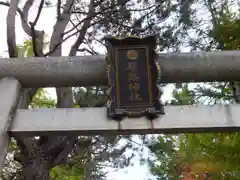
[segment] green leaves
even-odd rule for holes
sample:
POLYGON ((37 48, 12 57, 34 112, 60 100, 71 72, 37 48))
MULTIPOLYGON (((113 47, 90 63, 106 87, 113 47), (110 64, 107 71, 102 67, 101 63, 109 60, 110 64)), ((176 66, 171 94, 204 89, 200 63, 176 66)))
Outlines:
POLYGON ((83 178, 84 172, 84 168, 80 166, 67 167, 63 166, 56 166, 56 167, 52 169, 50 174, 51 178, 51 180, 84 180, 84 176, 83 178))
MULTIPOLYGON (((173 136, 159 136, 158 141, 156 142, 150 142, 149 149, 155 156, 155 159, 149 160, 149 164, 152 174, 159 178, 159 179, 167 177, 171 179, 177 179, 182 172, 181 171, 187 170, 181 167, 185 166, 188 167, 189 171, 199 176, 206 172, 211 174, 213 180, 235 180, 239 179, 240 167, 239 168, 240 156, 240 133, 204 133, 200 134, 196 133, 190 134, 181 134, 174 137, 176 138, 168 138, 173 136)), ((171 101, 171 105, 188 105, 200 103, 207 104, 230 103, 234 102, 233 92, 231 83, 225 82, 212 82, 210 83, 204 83, 196 85, 195 88, 190 89, 188 84, 182 84, 173 91, 174 100, 171 101)), ((224 4, 220 4, 223 10, 215 9, 214 17, 217 23, 218 24, 213 24, 212 29, 208 29, 209 33, 207 38, 213 38, 213 43, 211 45, 218 44, 217 48, 224 50, 240 50, 240 24, 239 15, 234 14, 230 11, 230 7, 228 3, 224 4)), ((188 24, 188 20, 190 15, 189 9, 190 5, 186 3, 182 5, 181 13, 186 13, 186 16, 181 16, 184 23, 188 24)), ((208 1, 207 7, 211 7, 212 3, 216 5, 217 1, 212 2, 208 1)), ((195 42, 200 46, 201 38, 200 36, 195 42)), ((204 44, 203 49, 209 50, 204 44)), ((204 33, 198 35, 204 36, 204 33)))
POLYGON ((74 96, 75 106, 77 105, 80 107, 99 107, 104 106, 107 100, 105 92, 106 88, 98 87, 86 87, 84 88, 77 88, 74 92, 74 96))
POLYGON ((228 14, 224 14, 219 20, 218 24, 214 30, 214 34, 213 34, 215 41, 219 43, 220 46, 218 47, 221 48, 223 50, 239 50, 240 48, 240 33, 239 35, 240 27, 240 17, 236 17, 232 15, 228 14))
POLYGON ((173 91, 173 95, 174 99, 171 102, 172 105, 188 105, 196 103, 196 100, 195 102, 193 91, 189 90, 188 84, 183 84, 181 88, 180 89, 176 89, 173 91))
POLYGON ((19 57, 32 57, 34 55, 33 50, 32 41, 30 40, 25 40, 22 45, 18 45, 18 51, 19 57))
POLYGON ((47 91, 42 88, 40 88, 34 96, 31 103, 30 104, 31 108, 54 108, 56 104, 56 100, 52 99, 48 96, 46 95, 48 95, 47 91))

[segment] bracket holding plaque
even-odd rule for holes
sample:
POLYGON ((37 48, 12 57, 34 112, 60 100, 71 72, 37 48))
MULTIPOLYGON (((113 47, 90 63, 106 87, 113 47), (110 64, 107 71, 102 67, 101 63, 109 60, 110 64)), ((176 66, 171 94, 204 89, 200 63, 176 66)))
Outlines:
POLYGON ((156 36, 148 36, 144 38, 132 37, 133 36, 120 39, 112 36, 108 36, 104 38, 106 43, 108 52, 107 58, 108 68, 107 66, 109 88, 108 92, 107 115, 112 119, 121 119, 125 116, 132 117, 137 117, 146 116, 152 119, 158 116, 158 114, 164 114, 164 107, 160 99, 162 92, 158 85, 161 75, 160 65, 156 62, 156 54, 155 50, 156 44, 156 36))

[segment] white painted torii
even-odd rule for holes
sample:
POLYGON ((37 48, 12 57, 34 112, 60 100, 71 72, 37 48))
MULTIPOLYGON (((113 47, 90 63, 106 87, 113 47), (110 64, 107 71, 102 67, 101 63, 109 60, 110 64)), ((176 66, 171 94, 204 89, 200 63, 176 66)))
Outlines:
MULTIPOLYGON (((3 167, 10 136, 20 136, 63 135, 76 133, 80 135, 113 134, 136 134, 161 133, 203 132, 239 131, 240 127, 240 105, 225 105, 205 106, 201 105, 187 106, 165 106, 165 115, 160 117, 155 120, 155 127, 153 130, 149 121, 144 118, 126 118, 121 123, 121 130, 118 129, 118 122, 107 119, 105 108, 81 108, 55 109, 51 108, 47 109, 16 109, 17 104, 21 88, 30 87, 54 87, 96 85, 107 85, 106 66, 104 56, 80 56, 78 57, 54 57, 38 58, 36 57, 24 59, 15 58, 5 58, 0 59, 0 150, 0 170, 3 167)), ((158 60, 161 66, 162 82, 166 83, 181 82, 240 81, 240 51, 224 51, 220 52, 208 52, 159 54, 158 60)))

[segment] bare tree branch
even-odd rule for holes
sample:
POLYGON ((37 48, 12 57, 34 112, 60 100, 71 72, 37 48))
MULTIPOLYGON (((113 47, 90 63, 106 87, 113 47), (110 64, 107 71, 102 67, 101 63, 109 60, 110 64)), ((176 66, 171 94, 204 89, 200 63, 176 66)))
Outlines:
POLYGON ((57 45, 60 44, 61 44, 63 40, 63 34, 68 23, 70 19, 70 15, 72 10, 72 5, 73 7, 74 0, 67 0, 64 6, 63 11, 59 18, 59 19, 56 23, 54 27, 54 30, 51 38, 50 45, 50 51, 52 54, 50 55, 59 56, 61 55, 61 46, 57 45), (55 47, 58 46, 58 48, 55 47), (52 51, 53 50, 55 51, 52 51))
POLYGON ((59 20, 61 13, 61 0, 58 0, 57 5, 57 20, 59 20))
MULTIPOLYGON (((103 9, 99 12, 97 12, 97 13, 93 11, 90 16, 89 11, 88 13, 89 15, 85 18, 81 20, 79 20, 79 21, 76 25, 72 23, 74 27, 62 33, 61 35, 62 39, 64 35, 69 33, 74 30, 77 29, 78 26, 85 22, 89 21, 89 22, 95 17, 98 15, 105 13, 107 10, 111 10, 113 11, 109 11, 109 16, 110 16, 117 12, 119 10, 113 9, 115 10, 112 10, 111 6, 103 9)), ((69 35, 60 41, 50 48, 50 51, 45 54, 44 56, 48 56, 52 54, 54 52, 55 52, 58 47, 60 47, 63 42, 77 34, 78 34, 78 31, 75 32, 69 35)), ((100 20, 89 25, 89 27, 95 25, 95 24, 100 22, 104 19, 100 19, 100 20)), ((125 0, 122 5, 122 6, 128 2, 130 0, 125 0)), ((70 18, 69 21, 71 22, 70 18)), ((131 28, 130 26, 129 28, 131 28)))
POLYGON ((15 25, 15 19, 18 6, 19 2, 19 0, 11 0, 7 15, 6 24, 7 22, 7 41, 8 47, 9 57, 18 57, 18 52, 16 42, 15 25))
MULTIPOLYGON (((81 20, 80 20, 77 18, 79 21, 78 20, 77 24, 74 24, 71 19, 70 22, 72 23, 73 27, 67 31, 63 33, 66 34, 67 34, 72 31, 76 29, 78 30, 78 26, 85 22, 85 21, 93 19, 95 16, 102 14, 107 10, 111 8, 109 7, 108 7, 104 9, 99 12, 97 12, 97 13, 93 11, 90 16, 89 13, 90 12, 86 12, 82 13, 78 12, 78 14, 86 14, 87 16, 87 17, 81 20)), ((111 15, 117 12, 117 10, 115 10, 109 15, 111 15)), ((101 20, 96 22, 96 23, 90 24, 93 25, 101 21, 103 20, 101 18, 101 20)))
MULTIPOLYGON (((9 2, 4 2, 0 1, 0 5, 8 6, 9 8, 10 4, 9 2)), ((22 12, 20 8, 17 8, 17 12, 19 13, 21 17, 23 16, 22 12)))
POLYGON ((35 56, 40 56, 40 55, 37 51, 37 42, 36 38, 37 40, 36 35, 34 25, 30 23, 32 35, 32 40, 33 52, 35 56))
MULTIPOLYGON (((82 52, 87 51, 89 54, 94 55, 98 55, 98 53, 94 51, 94 52, 86 48, 81 48, 83 49, 78 49, 78 51, 82 52)), ((82 107, 82 106, 81 105, 81 107, 82 107)))
MULTIPOLYGON (((19 8, 17 8, 17 11, 20 15, 22 27, 24 31, 27 35, 31 37, 35 37, 35 39, 39 38, 39 40, 37 41, 41 42, 43 41, 43 37, 44 33, 43 31, 35 31, 33 34, 33 32, 27 21, 28 21, 28 13, 33 3, 33 0, 28 0, 25 4, 23 10, 23 11, 19 8)), ((10 6, 10 3, 8 2, 0 2, 0 5, 10 6)), ((39 46, 39 49, 42 49, 41 45, 37 45, 39 46)), ((39 53, 37 54, 42 54, 40 50, 39 53)), ((33 46, 35 46, 35 42, 34 41, 33 46)))
POLYGON ((44 0, 41 0, 38 10, 37 15, 33 23, 32 24, 34 27, 36 25, 39 19, 41 12, 43 8, 44 2, 44 0))
POLYGON ((70 21, 73 26, 73 27, 68 30, 64 32, 64 35, 69 33, 75 30, 79 31, 78 27, 81 23, 82 24, 83 21, 79 21, 77 24, 73 24, 75 23, 71 20, 70 21))
POLYGON ((64 39, 54 46, 54 48, 50 51, 44 54, 44 56, 48 56, 52 54, 58 47, 62 45, 62 43, 66 41, 68 39, 72 37, 73 37, 73 36, 78 34, 78 31, 77 31, 73 33, 64 38, 64 39))
POLYGON ((28 36, 32 36, 31 31, 31 29, 28 23, 28 14, 30 9, 33 4, 34 0, 27 0, 25 4, 24 3, 23 11, 22 15, 23 14, 21 22, 22 23, 22 27, 24 31, 28 36))
POLYGON ((84 20, 83 25, 79 33, 79 36, 72 47, 71 48, 69 55, 69 56, 73 56, 76 55, 78 48, 81 44, 83 41, 88 28, 89 28, 91 20, 92 20, 93 16, 92 14, 94 14, 94 0, 91 0, 89 5, 89 9, 88 14, 86 19, 84 20))
MULTIPOLYGON (((87 47, 91 50, 88 51, 90 51, 95 55, 99 55, 99 53, 94 50, 93 47, 92 48, 88 40, 87 41, 86 37, 84 42, 89 46, 87 47)), ((98 41, 100 40, 98 40, 94 37, 92 38, 104 46, 107 46, 101 42, 98 41)))
POLYGON ((35 29, 35 27, 39 19, 41 12, 43 8, 44 2, 44 0, 41 0, 38 10, 36 17, 34 21, 35 22, 29 22, 31 29, 32 39, 33 51, 36 57, 37 56, 42 56, 43 54, 43 47, 41 47, 40 48, 42 49, 38 49, 37 45, 38 46, 41 46, 42 43, 42 46, 43 46, 43 34, 41 34, 39 38, 39 42, 37 42, 37 35, 38 35, 42 32, 37 32, 35 29))

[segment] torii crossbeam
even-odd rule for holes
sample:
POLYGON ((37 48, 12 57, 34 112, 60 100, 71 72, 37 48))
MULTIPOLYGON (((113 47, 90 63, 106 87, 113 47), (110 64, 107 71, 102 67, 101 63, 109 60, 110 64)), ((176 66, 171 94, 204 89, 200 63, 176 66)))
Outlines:
MULTIPOLYGON (((150 122, 144 118, 140 118, 136 120, 132 118, 127 118, 121 122, 121 129, 119 129, 118 123, 107 118, 104 108, 53 109, 27 109, 29 110, 16 109, 21 87, 61 87, 107 85, 106 64, 104 56, 80 56, 78 57, 34 57, 25 59, 17 58, 0 58, 0 97, 1 101, 0 108, 0 164, 0 170, 3 166, 5 157, 7 150, 9 139, 8 133, 15 136, 21 135, 26 136, 54 135, 73 134, 85 135, 106 134, 121 134, 170 133, 195 132, 210 132, 233 131, 239 131, 240 125, 239 113, 240 105, 231 105, 227 106, 221 105, 211 106, 166 106, 165 109, 166 114, 156 119, 154 128, 150 127, 150 122)), ((221 52, 174 53, 164 54, 159 54, 158 61, 161 66, 161 83, 188 82, 232 81, 240 81, 240 51, 223 51, 221 52)))

